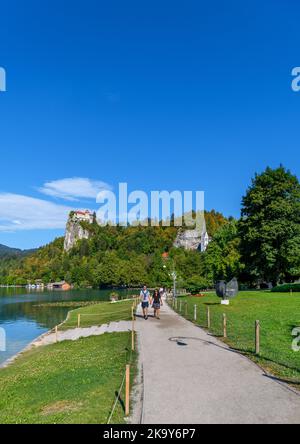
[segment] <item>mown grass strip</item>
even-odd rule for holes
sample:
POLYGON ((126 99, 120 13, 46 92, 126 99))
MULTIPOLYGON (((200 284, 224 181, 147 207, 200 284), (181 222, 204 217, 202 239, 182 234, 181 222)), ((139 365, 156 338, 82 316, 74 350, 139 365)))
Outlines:
MULTIPOLYGON (((130 332, 109 334, 72 341, 66 341, 27 352, 16 360, 12 365, 0 371, 0 423, 80 423, 93 424, 106 423, 109 415, 127 363, 131 352, 129 347, 130 341, 130 332)), ((123 395, 121 395, 112 419, 113 423, 124 423, 123 395)))
POLYGON ((102 302, 98 304, 80 308, 70 311, 67 320, 58 328, 61 330, 65 330, 78 327, 78 316, 80 313, 80 327, 90 327, 94 325, 99 325, 114 321, 127 320, 131 320, 131 314, 132 300, 127 300, 114 303, 108 302, 102 302))

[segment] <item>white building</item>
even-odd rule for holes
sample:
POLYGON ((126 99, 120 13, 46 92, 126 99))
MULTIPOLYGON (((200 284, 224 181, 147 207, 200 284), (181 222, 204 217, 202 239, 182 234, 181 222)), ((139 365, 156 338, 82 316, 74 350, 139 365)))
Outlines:
POLYGON ((179 230, 177 237, 174 243, 174 247, 182 247, 187 250, 198 250, 202 252, 206 251, 208 245, 211 240, 207 232, 205 219, 201 230, 197 229, 183 230, 179 230))
POLYGON ((87 210, 78 210, 74 212, 74 214, 73 218, 79 221, 85 221, 91 223, 93 222, 93 214, 91 211, 87 210))

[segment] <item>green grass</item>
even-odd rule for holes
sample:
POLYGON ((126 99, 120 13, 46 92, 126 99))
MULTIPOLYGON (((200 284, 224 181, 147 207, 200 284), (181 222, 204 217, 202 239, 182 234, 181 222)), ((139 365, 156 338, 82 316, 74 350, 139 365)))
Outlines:
MULTIPOLYGON (((293 384, 300 389, 300 352, 292 351, 292 330, 296 327, 300 327, 300 293, 289 294, 285 293, 275 293, 260 291, 240 292, 236 299, 230 300, 230 306, 221 306, 219 298, 213 292, 202 298, 194 297, 179 298, 182 300, 182 315, 193 321, 195 303, 197 307, 197 324, 203 327, 207 327, 207 307, 210 307, 211 319, 211 333, 222 338, 223 334, 223 313, 227 314, 227 333, 228 337, 225 341, 232 347, 244 353, 275 375, 293 384), (261 328, 261 352, 259 357, 255 355, 255 320, 260 320, 261 328), (185 316, 185 310, 184 301, 187 301, 187 316, 185 316)), ((177 308, 179 312, 179 299, 177 308)))
POLYGON ((114 321, 125 320, 131 320, 131 309, 133 301, 131 300, 125 300, 118 302, 114 303, 106 302, 102 302, 98 304, 80 308, 75 310, 70 311, 68 318, 59 328, 60 330, 64 330, 77 327, 78 319, 78 314, 80 314, 80 327, 89 327, 95 325, 99 325, 114 321))
MULTIPOLYGON (((52 345, 38 348, 23 354, 10 366, 0 371, 0 423, 80 423, 93 424, 106 423, 122 379, 126 364, 130 358, 130 333, 113 333, 72 341, 66 341, 52 345)), ((122 406, 123 392, 112 419, 112 423, 124 423, 124 412, 122 406)))

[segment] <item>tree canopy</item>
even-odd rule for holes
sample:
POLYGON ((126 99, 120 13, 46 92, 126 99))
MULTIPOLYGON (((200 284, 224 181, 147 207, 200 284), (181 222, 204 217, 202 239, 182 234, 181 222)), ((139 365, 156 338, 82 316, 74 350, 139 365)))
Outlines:
POLYGON ((245 264, 245 270, 249 279, 261 279, 275 284, 281 280, 290 281, 300 277, 300 185, 298 179, 288 170, 281 166, 276 169, 267 168, 262 174, 256 174, 242 201, 241 219, 239 223, 240 247, 242 260, 245 264))
POLYGON ((296 176, 282 166, 275 169, 267 168, 262 174, 256 174, 243 199, 240 220, 225 217, 214 210, 205 213, 207 229, 212 240, 204 253, 172 247, 178 231, 178 227, 150 226, 110 226, 100 227, 95 220, 92 224, 84 223, 84 228, 90 232, 90 237, 77 242, 74 248, 67 254, 63 248, 63 238, 59 238, 26 257, 18 256, 0 257, 0 284, 24 284, 41 279, 46 283, 63 279, 78 286, 138 286, 145 282, 150 286, 164 285, 170 287, 172 283, 171 272, 176 269, 179 284, 193 291, 212 286, 218 280, 229 280, 234 277, 249 285, 256 285, 260 282, 292 282, 300 277, 300 185, 296 176))

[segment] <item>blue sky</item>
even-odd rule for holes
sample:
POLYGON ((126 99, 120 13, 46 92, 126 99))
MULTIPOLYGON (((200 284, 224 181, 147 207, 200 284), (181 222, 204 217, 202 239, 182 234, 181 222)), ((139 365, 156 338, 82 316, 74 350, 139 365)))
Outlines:
POLYGON ((36 247, 63 233, 63 226, 69 207, 96 207, 93 193, 102 181, 115 190, 119 182, 127 182, 130 190, 205 190, 206 209, 214 208, 228 215, 239 216, 241 198, 255 172, 282 163, 300 176, 299 142, 300 94, 291 90, 291 69, 300 65, 299 2, 278 0, 250 1, 231 0, 210 2, 199 1, 132 1, 54 0, 50 2, 12 0, 1 5, 0 30, 0 66, 5 68, 7 75, 7 92, 0 94, 0 142, 1 158, 0 191, 0 243, 23 248, 36 247))

